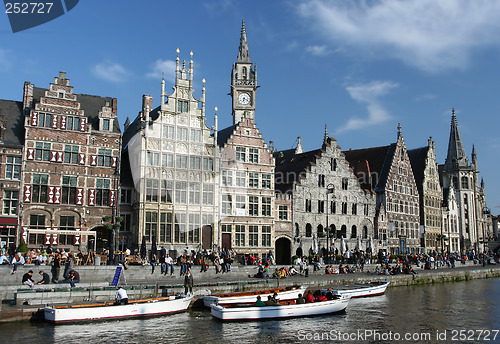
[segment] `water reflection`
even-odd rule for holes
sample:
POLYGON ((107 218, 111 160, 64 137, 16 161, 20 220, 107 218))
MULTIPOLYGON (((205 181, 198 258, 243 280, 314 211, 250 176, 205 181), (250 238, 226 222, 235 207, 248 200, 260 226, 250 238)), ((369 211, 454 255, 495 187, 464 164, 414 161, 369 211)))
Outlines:
MULTIPOLYGON (((500 279, 439 284, 426 286, 389 288, 384 296, 351 300, 346 314, 322 316, 311 318, 299 318, 276 321, 225 323, 213 320, 208 311, 192 311, 175 315, 155 318, 54 326, 50 324, 41 323, 37 324, 26 323, 4 324, 0 325, 0 337, 14 343, 30 342, 53 343, 127 343, 277 343, 315 342, 313 334, 328 336, 323 338, 331 339, 332 331, 348 334, 366 330, 384 333, 391 331, 396 333, 428 333, 432 335, 431 342, 435 342, 436 331, 468 329, 500 329, 500 279)), ((368 338, 354 342, 392 342, 388 340, 380 341, 368 338)), ((340 340, 330 340, 330 342, 344 342, 340 340)), ((412 342, 430 342, 421 340, 412 342)), ((496 342, 500 342, 499 334, 496 342)))

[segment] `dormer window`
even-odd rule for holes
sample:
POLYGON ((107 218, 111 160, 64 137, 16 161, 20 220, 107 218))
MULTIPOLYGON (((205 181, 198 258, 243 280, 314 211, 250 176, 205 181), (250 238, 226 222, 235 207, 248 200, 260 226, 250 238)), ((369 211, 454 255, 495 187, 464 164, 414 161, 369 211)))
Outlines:
POLYGON ((58 95, 59 98, 64 98, 64 93, 63 92, 59 92, 58 95))
POLYGON ((105 131, 109 131, 110 129, 110 119, 103 119, 102 122, 102 130, 105 131))
POLYGON ((183 113, 188 112, 188 101, 182 100, 178 100, 178 112, 179 112, 183 113))

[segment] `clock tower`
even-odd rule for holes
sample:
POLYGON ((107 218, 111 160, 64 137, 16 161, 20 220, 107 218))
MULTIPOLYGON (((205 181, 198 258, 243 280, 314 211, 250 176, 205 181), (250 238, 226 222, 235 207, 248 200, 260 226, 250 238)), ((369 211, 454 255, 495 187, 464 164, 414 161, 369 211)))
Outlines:
POLYGON ((257 70, 256 65, 252 64, 250 58, 246 34, 245 23, 243 19, 242 25, 239 49, 237 60, 233 65, 231 77, 231 90, 230 94, 232 98, 232 105, 233 125, 241 122, 244 117, 250 118, 253 122, 255 118, 255 95, 257 87, 257 70))

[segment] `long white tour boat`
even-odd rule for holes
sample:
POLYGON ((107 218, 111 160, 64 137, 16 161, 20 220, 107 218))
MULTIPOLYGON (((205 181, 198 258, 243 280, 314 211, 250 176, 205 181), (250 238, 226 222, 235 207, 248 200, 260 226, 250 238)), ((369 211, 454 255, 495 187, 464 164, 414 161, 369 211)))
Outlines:
MULTIPOLYGON (((353 285, 348 285, 334 289, 332 287, 332 293, 335 295, 347 295, 353 298, 373 296, 380 295, 384 294, 386 289, 391 281, 375 281, 368 283, 357 283, 353 285)), ((322 289, 321 292, 327 292, 327 289, 322 289)))
POLYGON ((83 305, 56 306, 44 308, 44 314, 45 320, 56 323, 95 320, 107 320, 131 317, 157 316, 185 311, 189 306, 193 296, 191 295, 184 297, 185 296, 174 297, 176 296, 138 300, 131 300, 127 305, 116 305, 112 303, 106 303, 83 305))
POLYGON ((203 299, 205 307, 210 307, 213 303, 222 304, 253 304, 257 299, 258 295, 262 296, 266 296, 271 294, 277 293, 277 299, 282 300, 286 300, 297 299, 299 294, 305 295, 304 294, 307 288, 308 287, 300 286, 290 286, 284 287, 271 289, 236 293, 232 293, 217 295, 205 296, 203 299))
POLYGON ((275 319, 322 315, 342 312, 346 309, 350 296, 340 296, 333 300, 301 304, 297 304, 296 300, 280 301, 280 305, 274 306, 264 306, 260 307, 254 306, 250 306, 240 307, 236 305, 231 305, 211 304, 211 315, 215 318, 224 321, 258 320, 275 319))

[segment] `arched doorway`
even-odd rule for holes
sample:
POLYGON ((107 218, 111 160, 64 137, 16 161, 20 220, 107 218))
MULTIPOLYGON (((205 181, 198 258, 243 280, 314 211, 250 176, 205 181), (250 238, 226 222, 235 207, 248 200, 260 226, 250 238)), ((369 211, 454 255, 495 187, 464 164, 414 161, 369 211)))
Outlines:
POLYGON ((280 238, 276 240, 275 244, 276 260, 276 264, 281 265, 289 265, 291 260, 291 243, 289 239, 287 238, 280 238))

